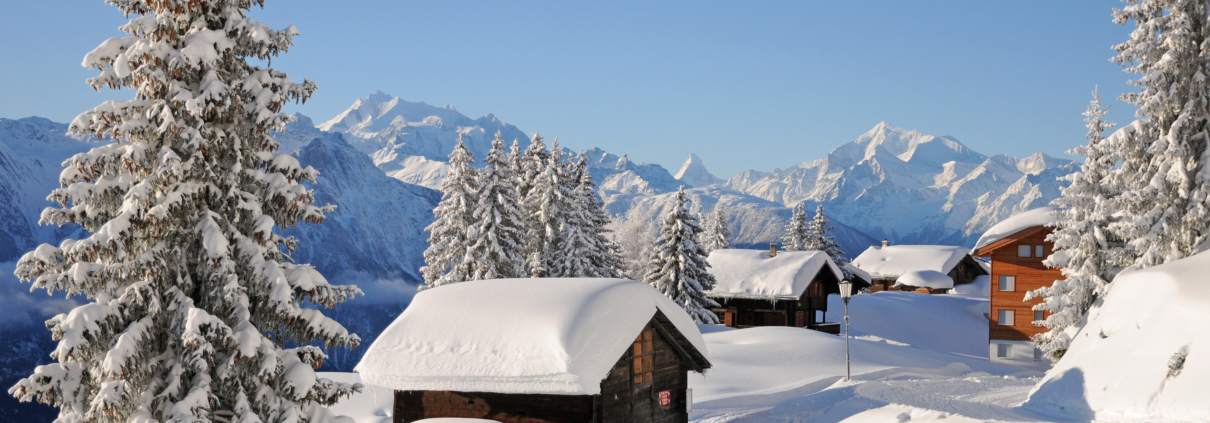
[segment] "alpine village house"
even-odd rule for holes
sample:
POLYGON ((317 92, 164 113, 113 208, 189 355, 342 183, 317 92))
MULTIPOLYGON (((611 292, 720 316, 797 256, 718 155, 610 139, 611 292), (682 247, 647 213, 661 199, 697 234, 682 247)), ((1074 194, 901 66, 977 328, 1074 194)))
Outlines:
POLYGON ((1031 308, 1042 301, 1038 298, 1025 303, 1024 298, 1027 292, 1049 285, 1063 278, 1060 270, 1046 267, 1042 261, 1053 252, 1053 243, 1044 240, 1053 230, 1045 225, 1055 220, 1050 215, 1055 209, 1051 207, 1043 207, 1022 213, 1005 220, 990 228, 976 244, 975 256, 989 257, 991 261, 991 285, 989 319, 989 361, 1025 364, 1036 361, 1040 365, 1049 365, 1039 350, 1035 348, 1030 337, 1047 330, 1032 323, 1046 318, 1044 311, 1036 311, 1031 308))
POLYGON ((979 276, 988 275, 987 269, 970 255, 970 250, 962 247, 934 245, 907 245, 891 246, 885 239, 880 246, 871 246, 852 261, 852 265, 869 274, 870 278, 868 290, 874 292, 890 290, 911 291, 936 294, 945 293, 954 286, 971 283, 979 276), (942 283, 936 283, 935 273, 945 274, 950 280, 942 283), (918 286, 922 280, 932 281, 926 286, 918 286))
POLYGON ((827 295, 839 293, 839 284, 844 275, 827 254, 819 251, 777 251, 774 244, 769 251, 736 249, 722 249, 711 252, 708 258, 717 286, 706 294, 721 306, 712 309, 724 326, 740 328, 759 326, 786 326, 807 328, 834 334, 839 334, 839 323, 826 323, 827 295))
POLYGON ((507 423, 687 422, 692 399, 687 383, 688 372, 703 372, 712 366, 705 356, 705 343, 694 321, 677 305, 646 283, 616 279, 548 278, 471 281, 437 287, 419 293, 407 309, 375 340, 355 369, 365 384, 394 390, 394 423, 446 417, 487 419, 507 423))

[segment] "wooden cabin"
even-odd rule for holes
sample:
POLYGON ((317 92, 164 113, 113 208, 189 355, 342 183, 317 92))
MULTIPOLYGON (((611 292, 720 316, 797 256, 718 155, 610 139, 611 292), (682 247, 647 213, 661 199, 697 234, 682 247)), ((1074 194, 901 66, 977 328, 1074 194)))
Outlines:
POLYGON ((827 254, 819 251, 790 251, 778 252, 774 248, 768 251, 757 250, 725 249, 712 251, 708 259, 717 282, 715 288, 706 294, 720 305, 712 309, 724 325, 739 328, 759 326, 786 326, 808 328, 834 334, 839 334, 839 323, 826 321, 827 295, 840 293, 838 284, 844 275, 827 254))
POLYGON ((932 271, 944 274, 950 278, 954 286, 968 284, 976 280, 979 276, 988 274, 987 270, 969 254, 971 250, 961 247, 933 245, 905 245, 893 246, 884 241, 883 245, 870 247, 851 262, 854 266, 863 270, 870 276, 870 286, 864 287, 873 292, 890 290, 913 291, 932 293, 945 293, 949 289, 936 289, 900 283, 900 279, 910 272, 932 271))
POLYGON ((421 291, 405 311, 374 341, 356 368, 363 383, 394 390, 393 422, 401 423, 441 417, 474 418, 513 423, 687 422, 693 400, 688 385, 688 372, 703 372, 709 368, 704 341, 693 320, 676 304, 645 283, 615 279, 561 278, 476 280, 421 291))
POLYGON ((1028 211, 1008 219, 992 227, 976 244, 975 256, 991 258, 991 288, 989 318, 989 360, 1014 364, 1037 362, 1041 365, 1050 364, 1034 346, 1031 340, 1033 335, 1046 331, 1045 327, 1033 324, 1047 317, 1044 312, 1032 310, 1042 300, 1023 301, 1027 292, 1052 284, 1063 277, 1059 269, 1050 269, 1042 261, 1053 252, 1054 244, 1044 239, 1054 230, 1046 225, 1056 220, 1048 214, 1056 209, 1045 207, 1028 211))

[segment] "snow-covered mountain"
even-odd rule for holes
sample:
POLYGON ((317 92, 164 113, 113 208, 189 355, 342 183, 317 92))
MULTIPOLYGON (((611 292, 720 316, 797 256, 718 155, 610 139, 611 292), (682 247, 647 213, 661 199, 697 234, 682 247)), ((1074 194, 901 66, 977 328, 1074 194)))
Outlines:
POLYGON ((810 208, 822 203, 831 216, 876 238, 888 238, 897 243, 969 245, 985 230, 995 223, 1016 213, 1046 204, 1058 195, 1062 183, 1056 179, 1077 169, 1074 162, 1038 154, 1022 159, 1001 155, 988 157, 969 149, 952 137, 927 135, 894 127, 884 122, 852 141, 835 149, 822 159, 804 162, 785 170, 779 169, 767 174, 755 171, 742 172, 724 183, 728 188, 787 206, 805 202, 810 208))
POLYGON ((708 171, 700 158, 691 152, 688 158, 675 176, 675 179, 691 187, 704 187, 713 185, 724 181, 717 178, 708 171))

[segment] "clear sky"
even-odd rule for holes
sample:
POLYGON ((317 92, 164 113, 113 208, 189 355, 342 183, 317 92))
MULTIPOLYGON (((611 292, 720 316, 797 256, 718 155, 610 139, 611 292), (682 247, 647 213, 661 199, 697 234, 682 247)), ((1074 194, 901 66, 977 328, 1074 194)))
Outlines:
MULTIPOLYGON (((817 158, 882 122, 935 135, 952 135, 979 153, 1024 156, 1040 151, 1055 156, 1084 141, 1083 112, 1095 85, 1113 108, 1108 118, 1123 124, 1133 118, 1134 108, 1114 98, 1132 89, 1110 46, 1124 41, 1131 27, 1111 23, 1111 9, 1124 3, 1110 0, 1064 1, 849 1, 838 2, 640 1, 578 2, 556 1, 368 1, 269 0, 251 16, 280 29, 292 23, 302 31, 295 47, 272 64, 295 79, 310 78, 321 86, 308 105, 288 108, 324 122, 375 90, 435 105, 451 104, 472 118, 491 113, 527 132, 537 130, 574 149, 596 146, 641 161, 660 163, 674 173, 690 151, 698 154, 715 175, 724 178, 744 169, 770 170, 817 158)), ((73 1, 7 2, 0 17, 0 99, 0 117, 15 118, 36 115, 63 122, 108 98, 130 98, 130 91, 94 93, 83 81, 96 73, 78 66, 85 54, 107 38, 118 36, 125 17, 102 1, 73 1)))

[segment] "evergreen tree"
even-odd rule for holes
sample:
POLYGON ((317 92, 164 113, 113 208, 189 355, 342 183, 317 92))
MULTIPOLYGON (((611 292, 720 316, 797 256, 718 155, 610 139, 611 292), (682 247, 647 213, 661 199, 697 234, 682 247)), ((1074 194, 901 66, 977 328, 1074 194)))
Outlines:
POLYGON ((557 274, 561 277, 595 277, 614 278, 619 277, 623 264, 617 254, 618 247, 611 242, 607 236, 610 219, 604 210, 604 206, 597 196, 591 176, 586 170, 586 157, 581 153, 575 166, 579 170, 580 182, 572 193, 572 200, 567 218, 564 224, 564 236, 560 239, 557 259, 559 264, 557 274))
POLYGON ((496 133, 492 148, 484 160, 486 166, 478 171, 478 197, 467 241, 470 245, 466 258, 471 280, 525 277, 524 244, 523 236, 526 230, 525 214, 517 198, 516 188, 517 178, 512 169, 512 163, 506 155, 500 133, 496 133))
POLYGON ((725 205, 720 202, 716 206, 712 213, 706 216, 704 220, 703 246, 708 254, 715 250, 731 248, 731 234, 727 222, 728 217, 725 205))
POLYGON ((1195 254, 1210 234, 1210 171, 1206 164, 1210 110, 1210 91, 1206 78, 1210 56, 1210 24, 1206 17, 1210 11, 1206 2, 1189 0, 1138 0, 1114 12, 1115 21, 1123 25, 1133 20, 1139 29, 1131 32, 1130 39, 1114 48, 1121 53, 1114 59, 1140 78, 1132 82, 1141 91, 1124 94, 1121 99, 1139 107, 1135 115, 1141 118, 1112 135, 1121 164, 1106 178, 1120 188, 1126 218, 1114 224, 1114 231, 1129 243, 1134 258, 1130 264, 1146 268, 1195 254))
POLYGON ((1108 230, 1113 216, 1122 206, 1114 186, 1105 180, 1118 161, 1109 141, 1103 138, 1101 133, 1115 125, 1100 119, 1108 111, 1101 108, 1099 95, 1094 90, 1093 99, 1085 113, 1088 130, 1088 144, 1069 150, 1068 154, 1086 156, 1082 169, 1063 178, 1070 184, 1061 189, 1061 196, 1051 203, 1059 208, 1054 231, 1046 238, 1055 246, 1055 252, 1043 262, 1049 267, 1061 269, 1064 279, 1054 281, 1053 285, 1029 292, 1024 299, 1045 298, 1033 309, 1050 312, 1041 323, 1048 331, 1033 336, 1034 344, 1055 362, 1062 357, 1095 299, 1104 294, 1108 283, 1118 271, 1117 265, 1123 258, 1124 244, 1108 230))
POLYGON ((469 229, 477 224, 474 215, 478 202, 479 189, 476 170, 471 166, 474 162, 473 154, 464 144, 460 135, 455 148, 449 155, 450 171, 442 185, 443 198, 433 212, 437 220, 424 229, 431 234, 428 241, 430 245, 424 252, 426 266, 420 269, 425 280, 420 290, 471 280, 473 271, 467 259, 468 249, 474 240, 468 238, 469 229))
POLYGON ((531 188, 535 185, 535 182, 546 166, 549 156, 544 140, 536 130, 531 139, 531 143, 519 157, 517 164, 518 168, 520 181, 518 185, 518 195, 523 199, 527 197, 531 188))
POLYGON ((523 175, 522 162, 523 153, 518 140, 514 139, 508 157, 510 164, 510 168, 513 172, 515 180, 514 186, 516 184, 518 191, 518 198, 524 198, 520 190, 520 185, 522 182, 523 175))
MULTIPOLYGON (((843 251, 829 233, 835 228, 831 226, 824 214, 824 209, 822 205, 818 205, 816 213, 813 220, 807 224, 805 240, 803 246, 803 250, 814 250, 826 253, 833 262, 841 269, 843 276, 846 280, 851 280, 853 276, 851 271, 847 267, 849 261, 843 251)), ((804 208, 800 203, 799 209, 804 208)))
POLYGON ((78 224, 92 234, 85 239, 66 239, 57 247, 45 243, 19 260, 14 273, 35 288, 86 296, 89 302, 46 322, 59 346, 49 355, 55 362, 39 367, 7 391, 21 401, 36 401, 60 408, 57 422, 210 421, 223 414, 241 422, 330 421, 334 418, 325 407, 361 388, 315 376, 326 354, 316 346, 286 348, 286 343, 357 346, 359 338, 306 302, 329 308, 362 292, 354 286, 331 286, 311 265, 293 263, 288 255, 297 241, 274 233, 274 228, 321 222, 333 206, 313 206, 314 194, 300 183, 316 181, 317 171, 281 154, 269 131, 284 129, 289 117, 280 113, 283 103, 307 99, 318 86, 308 79, 296 84, 282 72, 249 64, 247 59, 264 60, 287 51, 298 32, 292 25, 281 32, 247 18, 248 9, 261 1, 130 1, 109 1, 132 19, 120 29, 130 35, 107 40, 85 57, 83 65, 101 72, 87 81, 93 88, 133 89, 135 100, 109 101, 76 117, 70 131, 117 141, 69 158, 50 200, 58 204, 43 211, 42 224, 78 224))
POLYGON ((699 236, 702 231, 697 221, 688 211, 688 200, 683 185, 676 194, 675 203, 663 220, 660 228, 661 232, 650 260, 644 280, 683 308, 697 323, 718 324, 717 316, 708 309, 719 305, 707 296, 705 292, 715 288, 716 279, 708 271, 707 254, 699 242, 699 236))
POLYGON ((783 248, 788 251, 799 251, 807 249, 808 238, 810 235, 808 232, 808 225, 804 203, 799 203, 794 212, 790 220, 785 227, 785 233, 782 240, 783 248))
MULTIPOLYGON (((552 276, 552 271, 557 272, 557 240, 562 236, 564 220, 567 216, 567 206, 572 195, 565 185, 561 150, 553 150, 546 154, 546 163, 539 169, 535 170, 536 174, 524 200, 528 221, 527 244, 527 264, 530 277, 545 277, 552 276)), ((540 137, 535 137, 536 141, 541 142, 540 137)))
POLYGON ((643 280, 647 270, 648 262, 653 253, 659 230, 655 210, 635 207, 629 210, 625 215, 614 217, 609 224, 614 245, 618 247, 618 254, 622 262, 621 277, 637 280, 643 280))

